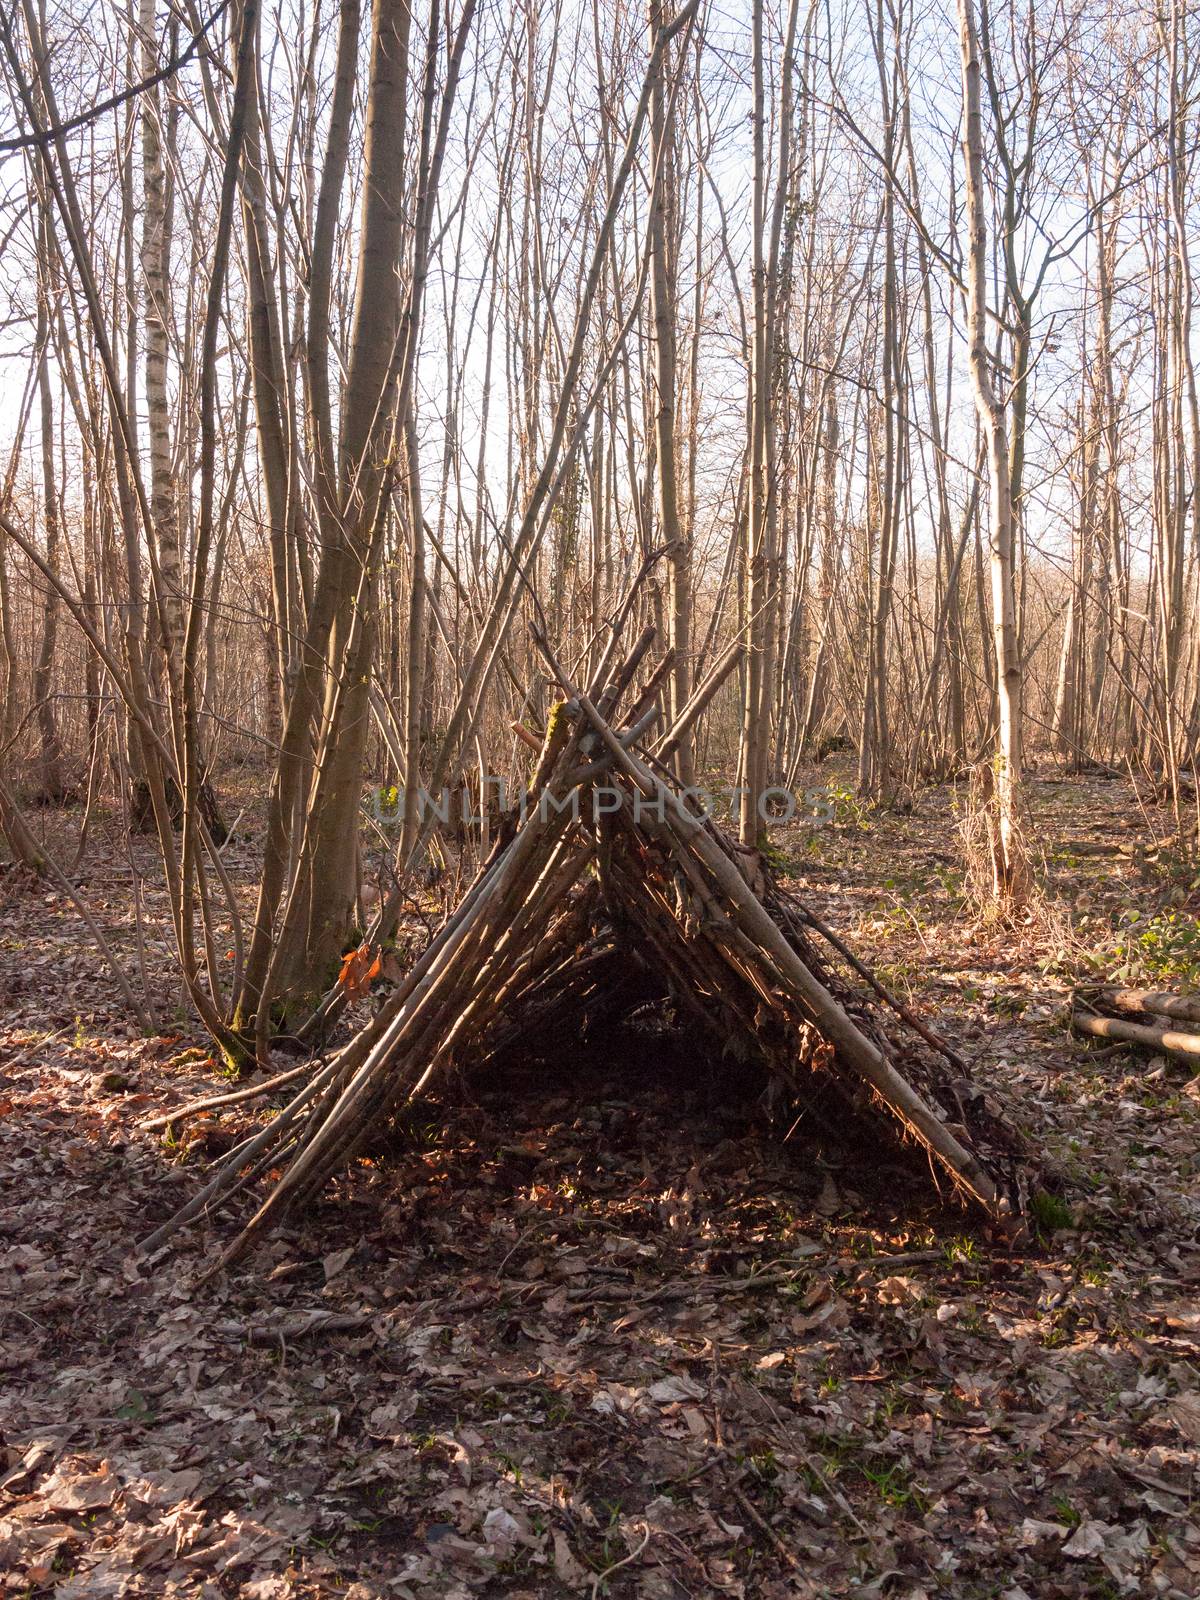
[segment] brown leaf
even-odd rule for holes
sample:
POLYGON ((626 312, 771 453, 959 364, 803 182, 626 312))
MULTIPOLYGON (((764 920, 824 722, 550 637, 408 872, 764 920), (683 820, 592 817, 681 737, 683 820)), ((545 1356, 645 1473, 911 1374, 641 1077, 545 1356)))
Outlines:
POLYGON ((1167 1404, 1166 1409, 1171 1419, 1188 1440, 1193 1444, 1200 1445, 1200 1395, 1194 1394, 1179 1395, 1167 1404))
POLYGON ((588 1573, 574 1555, 564 1534, 556 1529, 553 1535, 555 1573, 561 1582, 574 1589, 583 1589, 588 1583, 588 1573))
POLYGON ((378 952, 371 958, 369 944, 365 943, 345 954, 337 982, 352 999, 367 994, 372 981, 380 975, 382 952, 378 952))
POLYGON ((106 1460, 95 1470, 90 1472, 78 1458, 68 1458, 59 1464, 52 1476, 41 1486, 40 1495, 48 1509, 62 1511, 84 1511, 108 1507, 113 1503, 120 1489, 119 1481, 106 1460))

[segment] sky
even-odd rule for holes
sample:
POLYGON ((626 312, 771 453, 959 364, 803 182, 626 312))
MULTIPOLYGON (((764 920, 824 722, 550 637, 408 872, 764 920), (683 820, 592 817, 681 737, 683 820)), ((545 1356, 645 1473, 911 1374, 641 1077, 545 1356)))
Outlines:
MULTIPOLYGON (((550 344, 568 336, 580 252, 586 244, 589 189, 604 178, 596 159, 600 99, 589 5, 542 3, 533 39, 510 29, 512 13, 498 0, 484 0, 459 99, 442 191, 443 259, 431 279, 423 341, 419 408, 431 488, 436 490, 445 440, 445 356, 451 319, 464 389, 456 437, 465 496, 473 499, 486 373, 484 341, 491 288, 485 255, 502 199, 520 206, 520 170, 499 171, 503 135, 516 98, 512 77, 530 50, 541 60, 541 105, 528 124, 544 150, 542 264, 550 283, 561 272, 561 292, 536 306, 550 344), (473 163, 466 205, 455 207, 468 159, 473 163)), ((1069 124, 1082 106, 1099 126, 1125 115, 1095 90, 1096 81, 1115 94, 1117 48, 1100 23, 1100 7, 1070 14, 1059 4, 1038 6, 1039 49, 1054 54, 1052 102, 1041 111, 1028 216, 1016 236, 1024 283, 1054 241, 1073 240, 1076 247, 1049 271, 1033 312, 1035 351, 1027 511, 1028 532, 1037 549, 1059 561, 1069 547, 1072 491, 1066 430, 1079 404, 1087 347, 1090 256, 1080 142, 1069 124)), ((732 481, 738 470, 745 377, 737 306, 749 299, 750 6, 727 1, 705 7, 698 114, 690 84, 679 100, 683 205, 689 224, 703 190, 706 228, 699 259, 705 285, 701 373, 704 397, 695 444, 713 548, 728 530, 732 481)), ((802 242, 821 264, 810 326, 837 325, 841 308, 820 302, 820 287, 840 260, 860 274, 873 250, 881 188, 876 151, 884 139, 869 0, 801 1, 805 94, 813 137, 830 145, 806 166, 800 189, 820 224, 801 227, 802 242)), ((899 93, 910 117, 921 213, 932 239, 952 256, 958 251, 952 221, 961 205, 958 156, 959 77, 953 9, 939 3, 906 8, 908 76, 899 93)), ((14 434, 28 374, 34 289, 31 273, 28 158, 22 153, 0 158, 0 445, 14 434)), ((61 109, 71 115, 125 83, 127 36, 123 10, 105 0, 62 0, 51 12, 61 109)), ((289 1, 264 34, 262 58, 283 202, 307 216, 312 198, 289 133, 295 82, 312 27, 309 7, 289 1)), ((974 459, 974 418, 963 365, 961 299, 946 272, 934 270, 939 370, 955 371, 945 422, 958 502, 965 501, 974 459)), ((130 115, 124 108, 98 120, 70 142, 82 189, 101 206, 98 259, 108 294, 120 294, 110 157, 130 115)), ((492 368, 485 472, 493 508, 503 513, 513 423, 502 378, 514 350, 496 347, 492 368)), ((182 186, 195 185, 209 160, 199 65, 193 61, 177 79, 182 186)), ((617 3, 603 13, 623 43, 604 60, 607 77, 625 69, 628 88, 620 114, 628 117, 646 44, 640 13, 617 3)), ((866 491, 864 440, 854 432, 854 385, 841 384, 844 489, 852 510, 866 491)), ((1128 355, 1140 313, 1138 218, 1131 214, 1124 249, 1119 319, 1128 355)), ((618 232, 627 283, 636 272, 646 200, 644 158, 618 232)), ((192 271, 179 207, 174 282, 177 308, 202 285, 192 271)), ((1000 92, 1021 131, 1029 100, 1014 69, 1000 92)), ((332 46, 326 33, 312 55, 319 102, 327 99, 332 46)), ((1130 404, 1145 407, 1152 375, 1144 360, 1130 361, 1130 404)), ((681 325, 689 319, 696 266, 689 246, 681 261, 681 325)), ((768 6, 768 52, 772 77, 778 81, 783 18, 768 6)), ((878 311, 869 294, 845 360, 849 368, 878 311)), ((913 292, 907 356, 919 368, 919 300, 913 292)), ((0 140, 19 128, 9 85, 0 107, 0 140)), ((901 213, 902 248, 915 260, 915 231, 901 213)), ((792 339, 800 358, 811 357, 798 316, 792 339)), ((884 71, 894 76, 897 57, 884 39, 884 71)), ((914 461, 913 494, 924 503, 924 482, 914 461)), ((354 209, 347 203, 345 244, 352 246, 354 209)), ((509 254, 510 280, 523 270, 520 254, 509 254)), ((25 446, 32 472, 36 417, 25 446)), ((172 385, 186 378, 177 350, 172 385)), ((997 50, 1004 53, 1003 18, 996 25, 997 50)), ((865 381, 877 384, 877 362, 871 362, 865 381)), ((1132 487, 1143 464, 1129 467, 1132 487)))

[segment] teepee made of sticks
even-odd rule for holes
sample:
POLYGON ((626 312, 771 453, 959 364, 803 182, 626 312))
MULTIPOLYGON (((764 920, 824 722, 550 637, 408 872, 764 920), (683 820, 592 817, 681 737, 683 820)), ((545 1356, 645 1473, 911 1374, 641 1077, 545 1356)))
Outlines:
POLYGON ((653 742, 664 663, 638 693, 633 684, 653 636, 648 629, 623 661, 614 664, 615 638, 587 690, 576 689, 549 656, 565 698, 555 706, 524 802, 503 819, 496 845, 458 905, 368 1025, 302 1083, 278 1114, 224 1157, 203 1190, 145 1243, 154 1250, 179 1226, 276 1177, 224 1259, 236 1258, 267 1225, 312 1198, 371 1141, 405 1104, 453 1067, 484 1071, 514 1049, 548 1051, 658 1004, 669 1009, 711 1045, 712 1058, 752 1059, 795 1102, 815 1093, 902 1143, 923 1145, 933 1171, 998 1223, 1020 1217, 1029 1170, 1023 1142, 949 1047, 886 990, 829 929, 779 886, 757 852, 742 849, 681 793, 664 760, 713 687, 703 684, 676 726, 653 742))

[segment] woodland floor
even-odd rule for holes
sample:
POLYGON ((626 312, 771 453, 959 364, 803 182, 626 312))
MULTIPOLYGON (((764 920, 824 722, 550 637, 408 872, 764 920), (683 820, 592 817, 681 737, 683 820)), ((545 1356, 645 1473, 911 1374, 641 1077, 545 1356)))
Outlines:
MULTIPOLYGON (((0 1591, 67 1600, 127 1595, 283 1597, 830 1596, 1200 1596, 1200 1081, 1178 1065, 1075 1042, 1064 1023, 1072 977, 1094 971, 1198 982, 1197 882, 1159 841, 1169 825, 1123 782, 1045 776, 1032 784, 1033 834, 1044 854, 1049 914, 1019 935, 974 924, 962 910, 952 790, 924 793, 911 816, 869 814, 840 792, 833 826, 781 833, 782 863, 802 894, 939 1027, 1067 1174, 1071 1227, 1044 1230, 1017 1250, 991 1238, 907 1167, 766 1128, 753 1104, 714 1104, 703 1061, 579 1055, 557 1078, 451 1086, 291 1232, 276 1236, 232 1274, 197 1283, 223 1234, 194 1233, 143 1268, 134 1245, 192 1191, 237 1122, 201 1126, 181 1145, 138 1130, 138 1120, 213 1087, 214 1071, 181 1023, 150 1039, 123 1022, 115 989, 68 902, 8 868, 0 882, 0 1591)), ((100 828, 79 878, 129 959, 136 948, 125 845, 100 828)), ((147 886, 148 970, 171 992, 161 899, 147 886)), ((251 843, 229 853, 249 874, 251 843)))

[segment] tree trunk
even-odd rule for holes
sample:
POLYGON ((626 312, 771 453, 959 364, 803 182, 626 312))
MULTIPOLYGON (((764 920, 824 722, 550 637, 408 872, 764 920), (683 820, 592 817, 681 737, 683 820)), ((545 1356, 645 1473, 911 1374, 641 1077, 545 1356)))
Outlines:
MULTIPOLYGON (((650 297, 654 352, 653 404, 656 452, 659 535, 668 552, 667 644, 675 652, 668 698, 669 720, 674 723, 686 705, 690 694, 691 660, 691 539, 683 531, 679 508, 678 477, 676 319, 679 218, 675 163, 675 114, 667 92, 667 56, 663 52, 654 75, 651 94, 651 167, 653 178, 648 225, 651 262, 650 297)), ((682 739, 674 758, 676 770, 685 787, 694 784, 691 734, 682 739)), ((650 0, 649 17, 651 48, 663 24, 661 0, 650 0)))
MULTIPOLYGON (((54 703, 52 678, 60 602, 53 579, 45 582, 42 601, 40 642, 32 676, 32 687, 40 737, 38 799, 53 806, 64 802, 73 790, 65 779, 65 760, 54 703)), ((55 463, 55 414, 49 368, 50 341, 49 280, 51 270, 49 237, 43 225, 39 268, 38 339, 40 347, 38 377, 41 436, 40 444, 46 560, 50 573, 57 578, 61 549, 61 511, 55 463)))
POLYGON ((963 148, 967 220, 967 313, 968 359, 976 410, 987 448, 989 471, 988 541, 990 556, 992 623, 999 725, 994 790, 995 819, 991 833, 994 888, 997 898, 1017 905, 1028 895, 1029 873, 1020 820, 1022 769, 1022 669, 1018 650, 1014 572, 1014 528, 1007 418, 992 381, 987 340, 987 257, 979 48, 973 0, 958 0, 963 98, 963 148))

